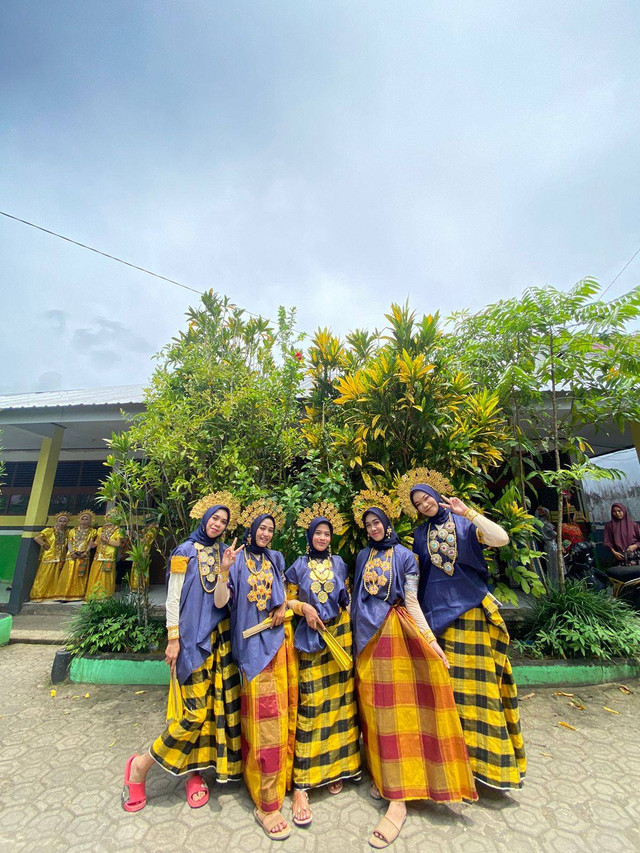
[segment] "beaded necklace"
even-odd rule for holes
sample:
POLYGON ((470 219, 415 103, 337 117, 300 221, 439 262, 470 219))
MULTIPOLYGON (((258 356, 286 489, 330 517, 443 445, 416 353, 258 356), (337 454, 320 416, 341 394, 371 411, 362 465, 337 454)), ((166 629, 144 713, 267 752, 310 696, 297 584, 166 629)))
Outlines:
POLYGON ((372 596, 376 596, 381 588, 387 586, 387 591, 383 600, 388 601, 391 592, 393 569, 392 570, 393 547, 385 550, 383 557, 377 556, 374 557, 375 549, 371 548, 369 556, 365 565, 363 576, 363 580, 366 591, 372 596))
POLYGON ((317 597, 319 602, 323 603, 327 602, 329 595, 335 588, 331 557, 327 557, 323 559, 309 558, 308 563, 310 572, 311 586, 311 590, 317 597))
POLYGON ((205 593, 210 594, 214 593, 216 580, 221 570, 221 557, 219 543, 209 546, 204 546, 199 543, 195 543, 195 547, 197 551, 199 574, 201 585, 205 593), (210 587, 206 584, 212 583, 210 587))
POLYGON ((455 568, 455 562, 457 558, 457 537, 455 524, 450 514, 447 521, 440 525, 429 525, 428 532, 428 548, 430 557, 433 564, 442 570, 449 576, 453 575, 455 568))
POLYGON ((254 557, 250 552, 245 552, 245 561, 249 571, 248 583, 251 588, 247 596, 248 601, 254 603, 259 611, 264 611, 267 607, 267 603, 270 599, 273 580, 273 574, 269 560, 262 555, 259 556, 260 563, 259 568, 256 564, 254 557))

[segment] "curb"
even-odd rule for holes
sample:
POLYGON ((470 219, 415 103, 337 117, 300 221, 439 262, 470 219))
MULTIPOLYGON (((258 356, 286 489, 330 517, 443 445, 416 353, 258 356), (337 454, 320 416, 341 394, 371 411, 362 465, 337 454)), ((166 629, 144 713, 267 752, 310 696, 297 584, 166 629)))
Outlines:
MULTIPOLYGON (((586 686, 640 677, 640 664, 625 660, 605 664, 596 661, 590 662, 556 661, 550 664, 513 665, 513 673, 516 683, 520 687, 586 686)), ((74 657, 71 663, 69 675, 72 682, 103 684, 169 686, 169 670, 163 659, 117 658, 92 658, 74 657)))
POLYGON ((4 645, 9 643, 13 621, 12 616, 8 614, 0 614, 0 646, 4 645))

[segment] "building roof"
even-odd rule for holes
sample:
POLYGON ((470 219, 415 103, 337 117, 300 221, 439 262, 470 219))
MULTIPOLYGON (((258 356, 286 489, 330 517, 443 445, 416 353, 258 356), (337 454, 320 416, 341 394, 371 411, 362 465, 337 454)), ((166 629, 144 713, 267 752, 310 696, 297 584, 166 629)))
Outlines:
POLYGON ((65 407, 123 405, 144 403, 144 385, 126 385, 113 387, 86 389, 38 392, 24 394, 0 395, 0 411, 26 409, 41 409, 52 408, 59 409, 65 407))

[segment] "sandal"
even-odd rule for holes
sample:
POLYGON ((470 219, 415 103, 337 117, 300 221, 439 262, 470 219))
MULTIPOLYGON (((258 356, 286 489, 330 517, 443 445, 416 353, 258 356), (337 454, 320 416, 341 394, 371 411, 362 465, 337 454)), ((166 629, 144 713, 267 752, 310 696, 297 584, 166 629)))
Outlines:
POLYGON ((406 815, 399 827, 392 821, 384 815, 381 819, 376 828, 368 839, 368 843, 373 847, 377 849, 384 849, 394 842, 397 838, 406 820, 406 815))
MULTIPOLYGON (((310 825, 313 819, 313 816, 309 807, 309 816, 305 818, 297 818, 294 810, 292 818, 295 825, 299 827, 302 827, 310 825)), ((303 794, 306 801, 307 809, 309 806, 309 800, 308 795, 306 791, 298 788, 298 793, 303 794)))
POLYGON ((340 793, 343 788, 343 784, 342 780, 338 780, 328 785, 328 790, 331 795, 336 795, 340 793))
POLYGON ((146 782, 141 782, 135 783, 130 781, 131 767, 134 760, 138 755, 134 754, 128 760, 125 767, 124 776, 124 785, 122 790, 121 799, 123 809, 128 812, 135 812, 141 810, 146 806, 146 782))
POLYGON ((207 784, 199 773, 194 773, 190 775, 185 784, 186 795, 189 806, 194 809, 206 805, 209 799, 209 790, 207 784), (194 799, 194 794, 204 791, 206 795, 197 800, 194 799))
POLYGON ((383 798, 379 790, 374 782, 372 782, 369 790, 369 794, 371 798, 377 801, 382 800, 383 798))
POLYGON ((254 808, 253 813, 256 820, 260 825, 267 836, 272 840, 284 840, 289 837, 291 831, 289 826, 277 832, 271 832, 270 828, 283 821, 286 823, 280 811, 265 813, 261 813, 265 816, 260 820, 258 808, 254 808))

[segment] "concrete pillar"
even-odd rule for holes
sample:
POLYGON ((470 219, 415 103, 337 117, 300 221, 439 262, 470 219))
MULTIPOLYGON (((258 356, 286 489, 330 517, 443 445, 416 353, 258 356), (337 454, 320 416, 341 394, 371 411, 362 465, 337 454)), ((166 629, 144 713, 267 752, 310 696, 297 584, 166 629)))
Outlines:
POLYGON ((51 425, 51 435, 43 437, 26 514, 21 543, 18 552, 8 609, 9 613, 15 614, 19 613, 23 603, 28 601, 31 588, 36 574, 40 547, 33 541, 35 536, 46 524, 51 497, 63 438, 64 428, 58 425, 51 425))
POLYGON ((630 423, 629 426, 631 435, 639 462, 640 462, 640 423, 630 423))

